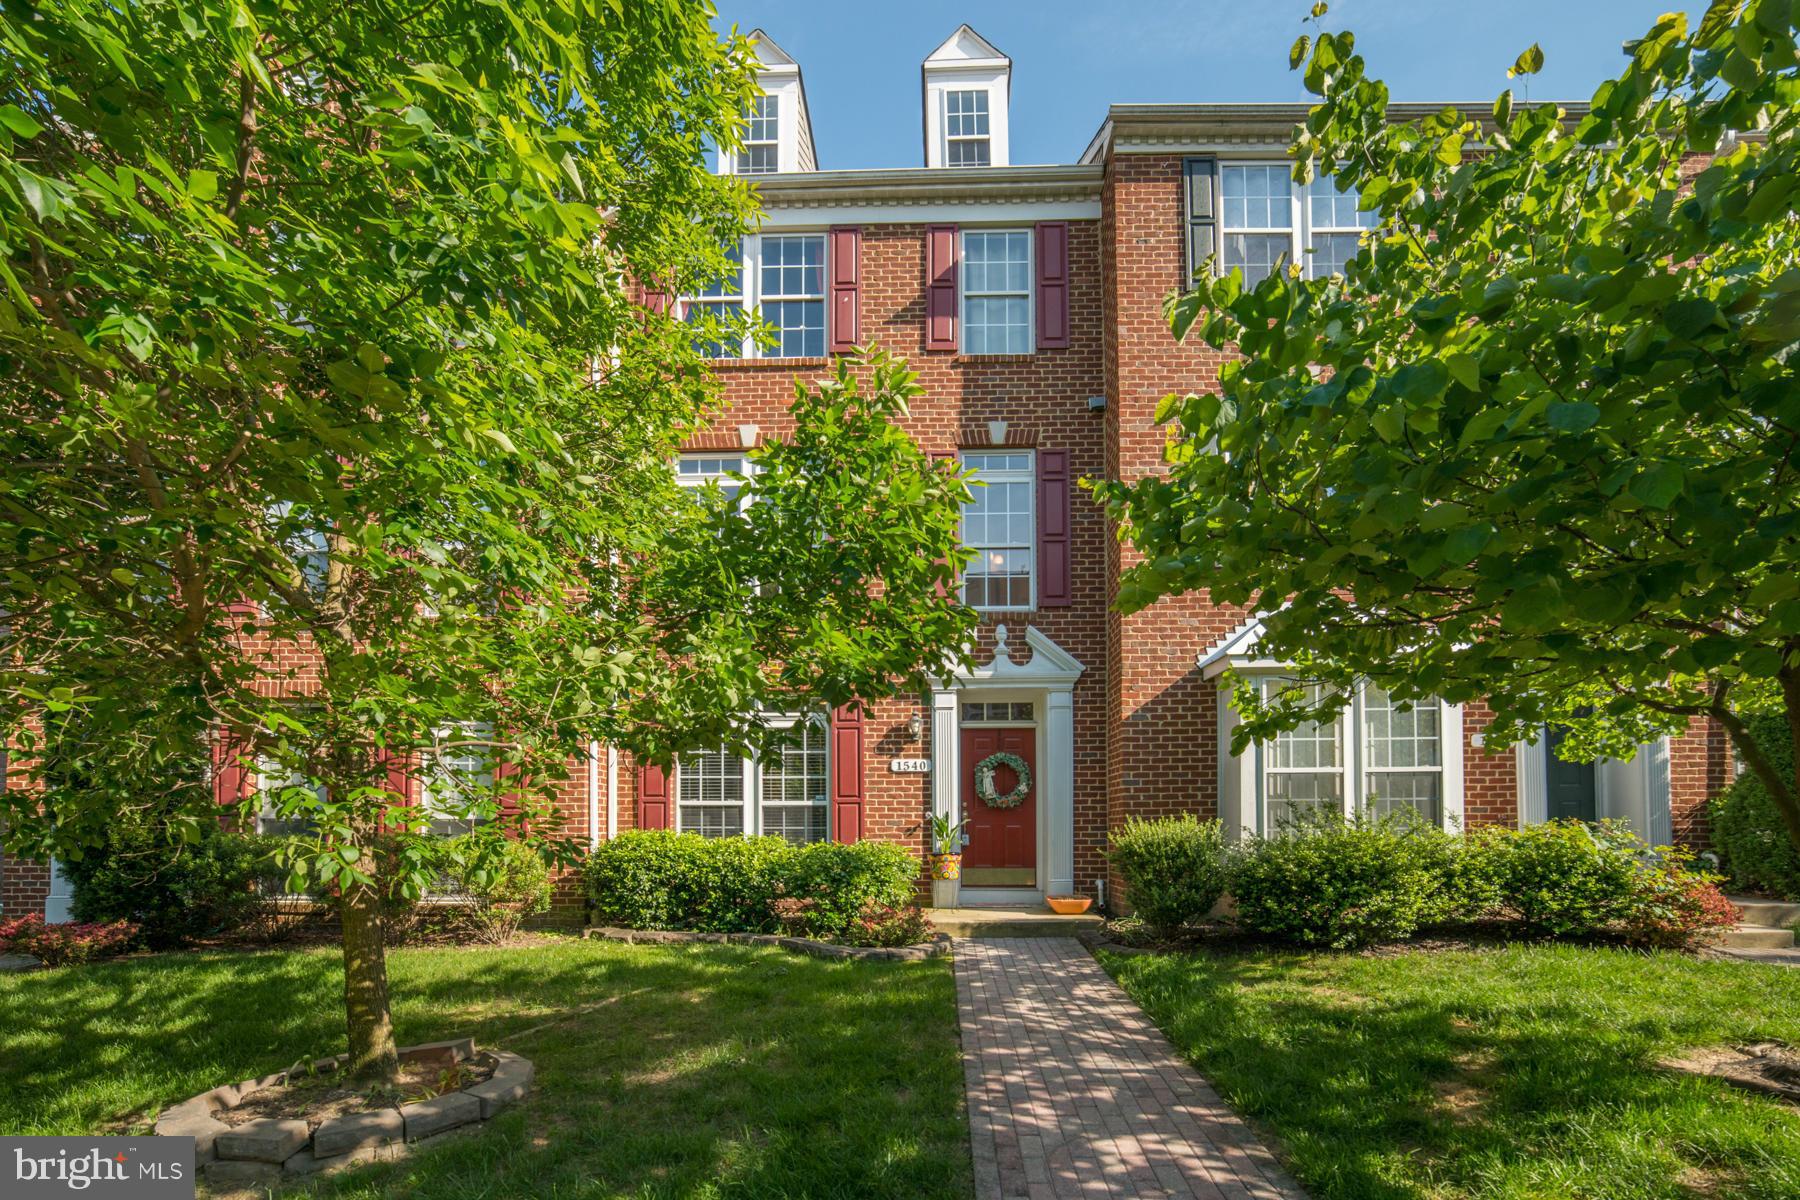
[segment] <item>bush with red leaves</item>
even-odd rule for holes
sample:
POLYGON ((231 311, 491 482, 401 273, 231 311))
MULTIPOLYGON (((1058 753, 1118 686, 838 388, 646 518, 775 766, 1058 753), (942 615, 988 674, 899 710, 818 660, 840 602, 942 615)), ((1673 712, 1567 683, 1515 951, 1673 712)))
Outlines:
POLYGON ((41 915, 32 914, 0 923, 0 952, 33 956, 50 966, 78 964, 122 953, 138 935, 140 926, 127 920, 107 923, 46 923, 41 915))
POLYGON ((1639 871, 1620 927, 1629 941, 1644 948, 1693 949, 1714 940, 1719 932, 1741 921, 1741 911, 1718 889, 1716 876, 1687 869, 1692 855, 1680 850, 1663 849, 1661 861, 1639 871))

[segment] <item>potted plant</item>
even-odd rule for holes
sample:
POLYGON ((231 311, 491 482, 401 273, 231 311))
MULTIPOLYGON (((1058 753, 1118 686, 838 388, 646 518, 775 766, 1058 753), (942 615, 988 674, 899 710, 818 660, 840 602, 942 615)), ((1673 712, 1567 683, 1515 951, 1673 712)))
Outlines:
POLYGON ((948 814, 937 814, 932 817, 932 838, 931 873, 933 889, 933 905, 939 907, 954 907, 959 887, 963 824, 959 822, 952 822, 948 814))

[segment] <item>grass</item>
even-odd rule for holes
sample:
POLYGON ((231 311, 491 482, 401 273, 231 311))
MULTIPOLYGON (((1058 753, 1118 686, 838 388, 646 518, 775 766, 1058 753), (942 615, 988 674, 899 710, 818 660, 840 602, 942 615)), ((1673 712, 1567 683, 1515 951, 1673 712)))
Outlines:
MULTIPOLYGON (((390 956, 398 1036, 403 1044, 464 1035, 523 1054, 537 1064, 537 1090, 526 1104, 496 1119, 477 1137, 456 1139, 399 1163, 371 1164, 314 1186, 320 1195, 351 1197, 799 1197, 966 1196, 971 1187, 951 971, 945 960, 917 964, 826 962, 763 948, 723 946, 648 947, 568 940, 524 949, 401 949, 390 956)), ((340 978, 335 950, 176 954, 0 978, 0 1134, 79 1134, 125 1124, 143 1129, 161 1107, 203 1090, 342 1048, 340 978)))
POLYGON ((1672 1074, 1655 1064, 1685 1048, 1769 1038, 1800 1045, 1800 972, 1756 964, 1561 946, 1514 946, 1494 950, 1373 956, 1268 952, 1209 955, 1103 956, 1110 971, 1233 1105, 1272 1136, 1294 1172, 1319 1200, 1374 1197, 1605 1198, 1800 1197, 1800 1110, 1708 1079, 1672 1074))

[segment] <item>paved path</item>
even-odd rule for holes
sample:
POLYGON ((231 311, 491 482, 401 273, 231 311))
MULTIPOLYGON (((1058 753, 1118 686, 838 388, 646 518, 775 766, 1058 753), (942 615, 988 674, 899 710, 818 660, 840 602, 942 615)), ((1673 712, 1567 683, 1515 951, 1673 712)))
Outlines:
POLYGON ((955 965, 977 1200, 1012 1200, 1084 1196, 1129 1197, 1198 1197, 1214 1200, 1304 1200, 1304 1194, 1257 1139, 1075 939, 1064 938, 968 939, 956 942, 955 965))

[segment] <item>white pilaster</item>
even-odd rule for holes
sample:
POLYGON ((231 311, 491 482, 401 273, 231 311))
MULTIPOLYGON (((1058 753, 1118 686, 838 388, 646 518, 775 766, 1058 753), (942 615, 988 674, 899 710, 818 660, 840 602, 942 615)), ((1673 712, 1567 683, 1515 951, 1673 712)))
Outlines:
POLYGON ((1045 740, 1050 766, 1045 783, 1044 800, 1047 806, 1049 852, 1047 895, 1074 895, 1073 801, 1075 764, 1072 690, 1061 687, 1047 692, 1045 740))

